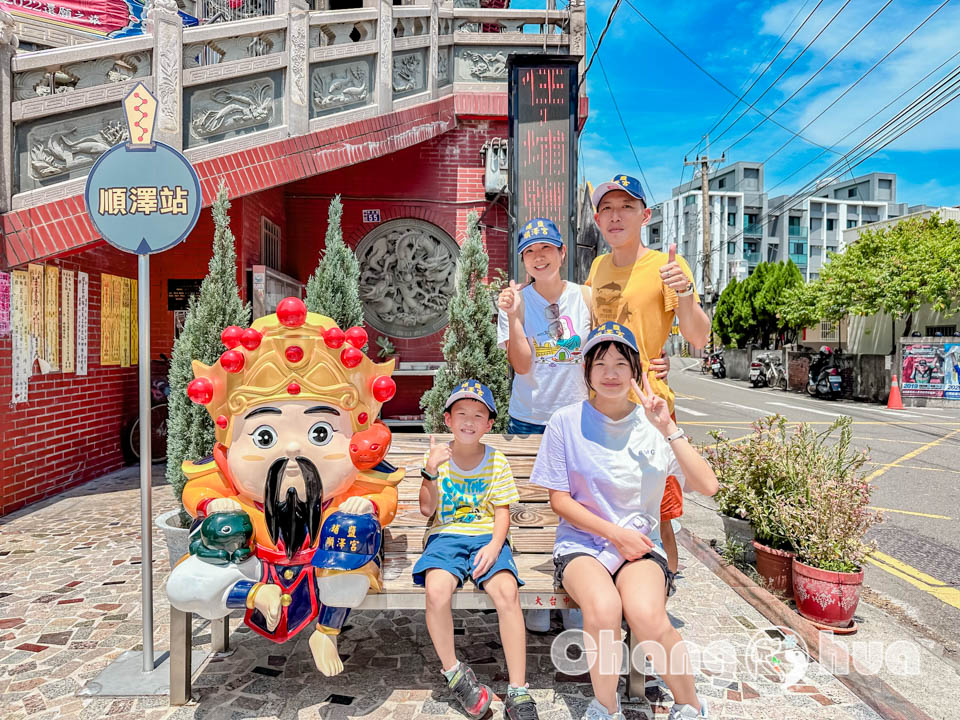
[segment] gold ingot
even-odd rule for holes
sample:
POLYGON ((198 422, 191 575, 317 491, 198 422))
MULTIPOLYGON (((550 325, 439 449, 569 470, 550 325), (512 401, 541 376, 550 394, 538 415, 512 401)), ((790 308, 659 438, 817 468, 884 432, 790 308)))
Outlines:
POLYGON ((286 580, 290 580, 294 578, 295 573, 292 569, 288 569, 284 571, 283 576, 286 580))
POLYGON ((292 599, 290 595, 286 593, 282 594, 280 599, 281 605, 285 607, 290 605, 292 603, 292 599))

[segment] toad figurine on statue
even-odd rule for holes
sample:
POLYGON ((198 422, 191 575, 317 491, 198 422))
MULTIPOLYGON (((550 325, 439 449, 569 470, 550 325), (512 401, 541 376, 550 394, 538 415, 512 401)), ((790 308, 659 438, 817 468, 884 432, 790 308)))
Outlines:
POLYGON ((212 367, 193 361, 194 378, 187 387, 190 399, 205 406, 215 423, 216 441, 212 457, 182 466, 188 480, 181 499, 195 520, 189 554, 175 566, 166 586, 171 606, 216 620, 236 609, 245 609, 244 622, 259 634, 280 644, 313 624, 310 646, 318 670, 329 677, 343 671, 335 640, 351 609, 361 604, 368 593, 382 590, 381 563, 382 528, 393 520, 397 506, 397 486, 404 473, 383 461, 391 441, 389 428, 376 420, 382 404, 394 396, 393 361, 377 365, 362 352, 368 336, 359 326, 343 332, 331 318, 309 312, 298 298, 285 298, 275 314, 257 319, 249 330, 231 326, 221 334, 226 350, 212 367))

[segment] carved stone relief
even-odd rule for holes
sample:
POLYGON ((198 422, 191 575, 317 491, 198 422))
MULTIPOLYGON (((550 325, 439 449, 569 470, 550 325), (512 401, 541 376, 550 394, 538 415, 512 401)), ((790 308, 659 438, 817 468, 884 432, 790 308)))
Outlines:
POLYGON ((426 88, 425 67, 425 50, 420 49, 409 52, 394 54, 393 63, 392 85, 395 96, 402 96, 422 91, 426 88))
POLYGON ((475 82, 504 82, 507 77, 507 56, 513 49, 500 47, 484 48, 477 47, 476 49, 464 46, 459 46, 455 49, 454 62, 454 81, 475 82))
POLYGON ((284 48, 284 33, 279 30, 238 37, 212 39, 206 42, 194 43, 184 47, 183 56, 183 65, 185 69, 262 56, 282 52, 284 48))
POLYGON ((203 142, 217 141, 238 135, 265 129, 282 123, 282 83, 280 73, 275 71, 265 75, 248 77, 216 86, 205 85, 187 89, 187 102, 189 129, 185 144, 194 146, 203 142))
POLYGON ((447 46, 438 48, 437 59, 437 82, 438 86, 443 86, 451 83, 450 63, 451 47, 447 46))
POLYGON ((118 106, 96 112, 80 111, 57 116, 40 121, 28 122, 17 126, 17 192, 23 192, 41 187, 52 182, 59 182, 81 176, 92 166, 102 153, 117 143, 129 139, 122 111, 118 106))
POLYGON ((314 65, 311 72, 311 117, 315 117, 335 111, 339 111, 352 107, 359 107, 373 102, 373 60, 369 57, 362 57, 347 61, 314 65))
POLYGON ((291 99, 294 104, 302 106, 307 105, 307 98, 306 79, 308 71, 307 64, 307 28, 308 18, 303 12, 292 16, 290 60, 289 74, 292 81, 291 99))
POLYGON ((361 270, 359 293, 365 307, 365 319, 376 329, 391 336, 409 338, 429 335, 442 329, 447 324, 447 306, 454 291, 459 248, 454 240, 436 226, 420 220, 405 219, 391 221, 376 228, 361 241, 356 252, 361 270))
POLYGON ((32 70, 15 74, 14 79, 14 100, 25 100, 37 97, 44 97, 102 85, 116 83, 135 78, 149 76, 152 70, 151 65, 152 52, 145 51, 138 53, 133 53, 118 57, 106 57, 59 66, 32 70))
MULTIPOLYGON (((176 25, 160 17, 155 18, 158 44, 159 61, 157 65, 156 90, 163 101, 159 106, 159 127, 161 131, 180 132, 180 108, 179 104, 182 63, 180 39, 180 19, 173 15, 176 25)), ((172 17, 169 13, 162 13, 168 17, 172 17)))

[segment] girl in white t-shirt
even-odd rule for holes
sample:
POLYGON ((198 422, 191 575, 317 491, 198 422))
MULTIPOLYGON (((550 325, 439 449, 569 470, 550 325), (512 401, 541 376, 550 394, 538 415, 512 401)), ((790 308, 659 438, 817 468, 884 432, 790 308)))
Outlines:
POLYGON ((610 658, 597 658, 589 669, 595 697, 586 711, 585 720, 622 719, 617 692, 621 647, 618 642, 605 642, 600 638, 619 640, 623 617, 640 642, 655 643, 654 668, 675 697, 669 720, 707 718, 706 707, 696 694, 694 680, 681 638, 668 619, 665 604, 673 584, 657 526, 666 477, 673 474, 684 488, 712 496, 718 489, 715 473, 672 421, 666 401, 654 395, 641 365, 634 335, 624 326, 609 321, 592 331, 583 346, 585 379, 595 397, 558 410, 548 423, 530 481, 549 489, 551 506, 560 518, 554 551, 555 580, 581 606, 584 628, 602 649, 609 648, 610 658), (631 388, 642 403, 638 406, 630 395, 631 388), (601 672, 601 668, 617 668, 617 673, 601 672))

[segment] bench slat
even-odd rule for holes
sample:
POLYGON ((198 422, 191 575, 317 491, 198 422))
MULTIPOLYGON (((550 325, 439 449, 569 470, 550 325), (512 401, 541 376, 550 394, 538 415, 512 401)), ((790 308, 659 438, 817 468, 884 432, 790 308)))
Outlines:
MULTIPOLYGON (((518 503, 511 505, 511 527, 556 527, 558 523, 558 517, 550 507, 548 503, 518 503)), ((421 514, 418 502, 399 502, 396 516, 390 527, 426 527, 426 518, 421 514)))
MULTIPOLYGON (((483 442, 494 447, 508 456, 524 455, 529 456, 536 456, 542 436, 538 435, 525 436, 488 434, 483 437, 483 442)), ((398 433, 393 433, 390 452, 390 457, 405 454, 416 454, 418 463, 430 446, 430 435, 426 434, 398 433)), ((433 435, 439 442, 450 442, 453 438, 452 434, 447 433, 433 435)))
MULTIPOLYGON (((422 455, 400 454, 396 453, 391 449, 387 459, 392 464, 397 467, 405 468, 405 478, 411 478, 420 481, 420 470, 422 462, 422 455)), ((518 455, 509 457, 508 461, 515 479, 519 482, 528 480, 535 462, 535 457, 530 455, 518 455)))
MULTIPOLYGON (((521 502, 548 502, 550 493, 544 488, 530 484, 518 478, 516 484, 521 502)), ((397 487, 400 502, 418 503, 421 480, 419 475, 414 479, 404 479, 397 487)))
MULTIPOLYGON (((520 553, 545 554, 552 554, 555 538, 555 528, 537 528, 517 527, 511 529, 514 550, 520 553)), ((402 553, 419 552, 423 546, 424 528, 406 527, 399 527, 391 525, 386 529, 384 544, 386 553, 402 553)))
MULTIPOLYGON (((412 570, 420 555, 416 553, 397 554, 387 553, 384 559, 383 571, 384 585, 383 594, 406 593, 422 593, 423 589, 413 585, 412 570)), ((519 554, 515 558, 520 578, 526 583, 522 590, 538 592, 553 592, 553 578, 554 566, 551 556, 542 554, 519 554)), ((467 583, 460 592, 477 592, 472 583, 467 583)))

